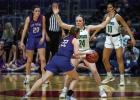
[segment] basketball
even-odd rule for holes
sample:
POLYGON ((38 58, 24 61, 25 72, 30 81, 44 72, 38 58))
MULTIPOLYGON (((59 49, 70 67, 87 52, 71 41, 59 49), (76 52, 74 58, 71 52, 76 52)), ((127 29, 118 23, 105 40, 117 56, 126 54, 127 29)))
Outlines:
POLYGON ((94 52, 90 54, 86 54, 86 60, 91 63, 96 63, 97 62, 99 58, 99 54, 95 51, 92 51, 94 52))

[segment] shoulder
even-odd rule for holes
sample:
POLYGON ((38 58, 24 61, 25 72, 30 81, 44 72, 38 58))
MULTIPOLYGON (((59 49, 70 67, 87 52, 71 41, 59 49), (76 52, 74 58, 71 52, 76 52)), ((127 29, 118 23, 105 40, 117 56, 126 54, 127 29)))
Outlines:
POLYGON ((78 39, 74 38, 72 40, 72 44, 78 44, 79 43, 78 39))
POLYGON ((88 29, 88 26, 90 25, 86 25, 85 27, 84 25, 84 30, 88 29))
POLYGON ((116 19, 119 20, 123 17, 117 13, 115 16, 116 19))
POLYGON ((45 17, 44 14, 43 16, 42 14, 41 16, 44 21, 45 17))

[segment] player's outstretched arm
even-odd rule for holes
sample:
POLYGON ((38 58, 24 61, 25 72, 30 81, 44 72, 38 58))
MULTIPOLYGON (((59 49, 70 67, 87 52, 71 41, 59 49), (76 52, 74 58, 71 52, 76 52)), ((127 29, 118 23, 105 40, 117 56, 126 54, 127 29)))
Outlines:
POLYGON ((53 10, 53 12, 58 23, 58 25, 64 29, 70 30, 73 25, 71 25, 64 23, 61 19, 61 18, 58 13, 59 13, 59 8, 58 7, 54 7, 53 10))

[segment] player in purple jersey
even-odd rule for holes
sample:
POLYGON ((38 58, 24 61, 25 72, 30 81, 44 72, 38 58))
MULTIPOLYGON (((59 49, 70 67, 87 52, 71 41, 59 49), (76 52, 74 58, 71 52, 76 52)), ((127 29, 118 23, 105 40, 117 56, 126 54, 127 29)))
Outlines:
POLYGON ((28 16, 25 21, 25 23, 22 36, 21 41, 21 45, 24 49, 24 44, 23 42, 27 31, 28 29, 28 34, 26 46, 27 64, 26 62, 26 77, 24 83, 29 83, 30 75, 30 69, 32 68, 30 68, 33 58, 33 54, 35 49, 39 50, 38 51, 39 56, 41 63, 41 69, 42 73, 46 72, 44 70, 44 66, 46 65, 45 56, 45 46, 46 48, 45 35, 48 40, 48 35, 46 35, 46 32, 45 27, 46 29, 45 22, 45 16, 41 15, 41 11, 39 6, 35 5, 37 6, 34 6, 32 12, 32 16, 28 16))
POLYGON ((52 59, 45 68, 46 69, 46 73, 38 80, 37 80, 31 89, 22 99, 22 100, 26 100, 28 97, 29 96, 40 86, 47 80, 51 78, 54 74, 61 72, 63 72, 71 78, 72 80, 70 84, 69 89, 67 93, 68 97, 70 97, 71 98, 76 85, 77 85, 78 79, 79 81, 78 75, 75 69, 74 70, 74 66, 71 63, 71 59, 72 57, 76 58, 80 58, 82 56, 80 55, 85 55, 85 53, 83 53, 79 52, 79 41, 76 39, 79 35, 79 30, 80 32, 79 28, 73 27, 72 27, 69 33, 69 36, 65 37, 63 41, 61 43, 59 47, 58 51, 52 59))

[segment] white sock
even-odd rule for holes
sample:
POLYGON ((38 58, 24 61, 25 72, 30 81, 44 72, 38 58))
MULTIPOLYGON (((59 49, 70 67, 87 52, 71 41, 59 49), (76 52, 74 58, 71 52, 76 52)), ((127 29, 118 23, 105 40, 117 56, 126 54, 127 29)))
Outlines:
POLYGON ((112 73, 111 72, 107 72, 107 76, 112 77, 112 73))
POLYGON ((120 74, 120 78, 123 79, 124 79, 124 74, 120 74))
POLYGON ((26 75, 26 78, 29 79, 30 79, 30 75, 26 75))
POLYGON ((104 88, 103 88, 100 84, 99 89, 100 94, 104 94, 105 92, 104 88))
POLYGON ((50 81, 48 80, 44 82, 47 84, 49 84, 50 81))
POLYGON ((67 90, 67 87, 64 87, 63 90, 67 90))
POLYGON ((26 95, 28 96, 32 95, 31 94, 30 90, 26 95))
POLYGON ((101 91, 103 91, 103 88, 100 84, 99 89, 101 91))

